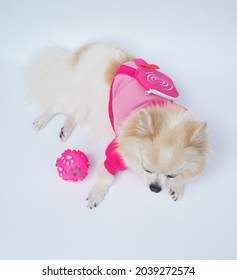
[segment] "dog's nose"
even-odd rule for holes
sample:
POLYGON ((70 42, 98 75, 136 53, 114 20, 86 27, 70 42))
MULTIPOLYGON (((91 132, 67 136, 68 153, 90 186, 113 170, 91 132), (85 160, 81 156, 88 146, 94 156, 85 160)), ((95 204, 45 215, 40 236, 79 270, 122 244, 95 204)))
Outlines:
POLYGON ((151 191, 154 192, 158 193, 162 190, 161 186, 157 185, 159 184, 151 183, 153 184, 149 184, 151 185, 149 186, 151 191))

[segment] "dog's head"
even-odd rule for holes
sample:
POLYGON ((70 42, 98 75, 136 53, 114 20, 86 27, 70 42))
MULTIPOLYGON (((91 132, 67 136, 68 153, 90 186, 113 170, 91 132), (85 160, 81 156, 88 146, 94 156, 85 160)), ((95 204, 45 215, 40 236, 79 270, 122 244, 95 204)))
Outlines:
POLYGON ((160 192, 164 186, 171 186, 175 182, 183 183, 188 179, 201 173, 205 166, 208 144, 206 128, 206 122, 196 122, 193 118, 186 110, 179 106, 171 104, 163 107, 153 107, 141 110, 131 115, 121 128, 119 135, 119 150, 128 166, 144 177, 152 192, 160 192))

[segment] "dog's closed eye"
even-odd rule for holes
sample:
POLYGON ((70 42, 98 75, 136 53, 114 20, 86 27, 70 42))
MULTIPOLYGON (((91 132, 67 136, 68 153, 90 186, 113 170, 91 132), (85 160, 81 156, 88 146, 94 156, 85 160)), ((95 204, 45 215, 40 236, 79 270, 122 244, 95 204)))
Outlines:
POLYGON ((150 173, 151 174, 156 172, 152 171, 151 171, 145 168, 143 168, 145 172, 150 173))
MULTIPOLYGON (((178 176, 178 174, 169 174, 164 176, 168 177, 166 178, 172 179, 178 176)), ((151 174, 155 173, 155 172, 150 170, 143 167, 144 171, 151 174)))
POLYGON ((166 175, 167 178, 171 178, 172 179, 178 176, 177 174, 169 174, 171 175, 166 175))

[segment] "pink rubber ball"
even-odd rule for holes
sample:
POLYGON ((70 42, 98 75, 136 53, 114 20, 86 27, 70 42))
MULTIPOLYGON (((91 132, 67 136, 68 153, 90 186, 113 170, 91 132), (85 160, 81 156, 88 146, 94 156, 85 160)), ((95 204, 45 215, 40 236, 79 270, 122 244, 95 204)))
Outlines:
POLYGON ((88 158, 84 153, 80 151, 72 150, 69 149, 64 151, 61 155, 61 157, 57 159, 56 164, 57 170, 60 177, 64 180, 72 182, 76 182, 80 180, 83 180, 88 174, 88 169, 90 165, 89 162, 88 158))

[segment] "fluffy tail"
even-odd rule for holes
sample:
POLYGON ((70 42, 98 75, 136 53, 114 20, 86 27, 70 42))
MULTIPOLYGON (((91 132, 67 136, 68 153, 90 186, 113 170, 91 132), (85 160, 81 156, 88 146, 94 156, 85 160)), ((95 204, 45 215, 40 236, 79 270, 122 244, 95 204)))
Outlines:
POLYGON ((27 68, 26 75, 26 79, 28 94, 31 99, 35 102, 44 107, 49 108, 55 105, 56 100, 60 100, 60 96, 65 95, 65 90, 66 90, 71 79, 71 74, 72 70, 70 66, 70 53, 67 52, 61 49, 53 48, 45 48, 36 53, 30 62, 27 68))
MULTIPOLYGON (((40 51, 34 56, 27 70, 27 85, 29 95, 34 102, 42 106, 47 113, 36 122, 36 128, 40 128, 44 127, 52 116, 58 113, 61 113, 68 116, 71 128, 71 118, 75 123, 86 121, 90 124, 91 130, 104 138, 105 134, 113 134, 109 120, 107 111, 109 98, 110 86, 112 80, 119 66, 123 63, 133 58, 114 44, 100 42, 88 44, 75 51, 70 53, 60 49, 52 48, 47 48, 40 51)), ((64 126, 68 127, 68 123, 64 126)), ((65 135, 65 128, 63 132, 65 135)))

